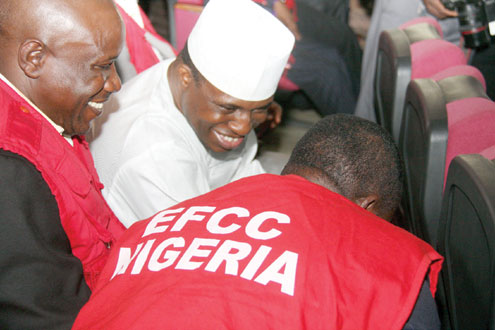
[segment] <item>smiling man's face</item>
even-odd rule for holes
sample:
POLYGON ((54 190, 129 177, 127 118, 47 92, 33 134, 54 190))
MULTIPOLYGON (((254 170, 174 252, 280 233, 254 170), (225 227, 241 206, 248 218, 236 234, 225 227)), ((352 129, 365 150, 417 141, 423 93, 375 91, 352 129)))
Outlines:
POLYGON ((192 81, 184 91, 182 99, 179 106, 180 110, 186 118, 205 148, 215 152, 225 152, 235 149, 240 146, 244 139, 250 131, 266 120, 268 108, 273 101, 273 97, 260 101, 246 101, 235 98, 220 91, 205 79, 203 78, 200 82, 192 81))
POLYGON ((78 4, 72 1, 66 3, 57 0, 59 6, 72 3, 73 7, 68 6, 64 9, 57 8, 55 4, 50 4, 39 9, 50 17, 50 21, 40 25, 43 30, 39 31, 40 51, 40 57, 43 62, 37 78, 32 81, 28 96, 45 114, 57 124, 64 128, 64 133, 68 135, 84 134, 89 130, 91 121, 101 114, 103 105, 112 93, 120 89, 121 83, 116 71, 114 63, 122 48, 124 38, 122 22, 114 6, 111 1, 89 0, 78 4))

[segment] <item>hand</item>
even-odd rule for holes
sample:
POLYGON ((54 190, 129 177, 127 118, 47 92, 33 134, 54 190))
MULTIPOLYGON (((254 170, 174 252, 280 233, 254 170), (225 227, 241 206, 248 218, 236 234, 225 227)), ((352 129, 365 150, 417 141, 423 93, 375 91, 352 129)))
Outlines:
POLYGON ((267 119, 256 128, 256 134, 259 139, 269 131, 273 129, 279 125, 282 119, 282 115, 283 111, 281 105, 274 101, 273 101, 267 110, 268 114, 267 115, 267 119))
POLYGON ((425 6, 428 12, 433 15, 439 19, 441 19, 449 17, 455 17, 458 15, 456 11, 450 10, 449 10, 444 6, 440 0, 423 0, 425 6))
POLYGON ((302 36, 298 29, 297 24, 294 19, 294 17, 292 13, 288 7, 287 8, 286 4, 279 1, 278 1, 274 3, 273 8, 276 17, 293 33, 296 40, 301 40, 302 36))

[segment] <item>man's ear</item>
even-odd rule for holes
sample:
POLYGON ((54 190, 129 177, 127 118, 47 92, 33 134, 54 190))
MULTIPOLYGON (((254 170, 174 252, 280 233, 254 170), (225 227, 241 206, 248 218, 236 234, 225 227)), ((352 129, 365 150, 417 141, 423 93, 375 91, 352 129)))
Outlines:
POLYGON ((18 59, 19 65, 25 75, 32 79, 36 79, 40 76, 46 55, 47 52, 46 47, 41 41, 34 39, 29 39, 24 41, 19 48, 18 59))
POLYGON ((370 194, 370 195, 364 197, 360 197, 356 199, 355 203, 362 207, 363 208, 371 212, 376 215, 378 215, 377 205, 378 199, 378 195, 374 194, 370 194))
POLYGON ((180 63, 177 70, 178 70, 179 79, 180 83, 183 88, 187 88, 191 83, 193 83, 194 78, 190 67, 183 63, 180 63))

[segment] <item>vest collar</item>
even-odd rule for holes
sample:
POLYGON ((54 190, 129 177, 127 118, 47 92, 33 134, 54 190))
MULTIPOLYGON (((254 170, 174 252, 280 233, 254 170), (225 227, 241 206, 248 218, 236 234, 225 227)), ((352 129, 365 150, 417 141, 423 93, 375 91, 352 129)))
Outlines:
POLYGON ((73 147, 73 143, 72 138, 64 134, 64 128, 58 125, 54 122, 40 109, 33 103, 19 90, 4 76, 0 73, 0 80, 1 80, 5 83, 12 89, 27 102, 30 106, 41 114, 43 118, 45 118, 57 131, 60 135, 64 137, 67 142, 73 147))

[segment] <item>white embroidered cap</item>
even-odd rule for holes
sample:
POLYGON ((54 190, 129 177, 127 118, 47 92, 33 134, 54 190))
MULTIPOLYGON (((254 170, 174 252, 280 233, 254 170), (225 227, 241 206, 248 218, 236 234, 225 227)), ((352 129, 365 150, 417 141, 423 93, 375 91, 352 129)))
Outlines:
POLYGON ((247 101, 259 101, 269 98, 274 94, 294 44, 294 35, 274 16, 251 0, 210 0, 204 8, 187 41, 189 54, 192 61, 198 70, 210 83, 223 92, 236 98, 247 101))

